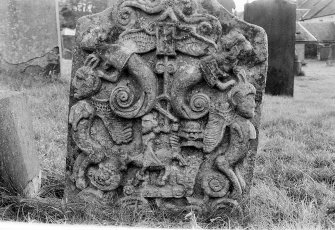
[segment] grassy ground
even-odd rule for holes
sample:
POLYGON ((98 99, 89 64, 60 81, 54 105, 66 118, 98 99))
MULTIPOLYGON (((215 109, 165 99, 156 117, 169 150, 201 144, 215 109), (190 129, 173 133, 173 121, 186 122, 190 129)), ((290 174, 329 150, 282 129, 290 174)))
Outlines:
MULTIPOLYGON (((329 209, 335 201, 335 96, 335 67, 326 66, 324 62, 309 61, 304 70, 307 76, 301 77, 296 77, 294 98, 266 96, 264 102, 259 150, 256 160, 254 183, 251 194, 251 229, 269 228, 278 229, 314 229, 335 228, 335 215, 329 214, 329 209)), ((89 210, 78 203, 64 209, 59 199, 62 194, 65 166, 67 123, 68 97, 69 83, 65 80, 50 79, 34 84, 21 84, 19 80, 11 84, 2 78, 2 87, 8 87, 23 91, 27 94, 34 119, 34 137, 43 171, 43 176, 41 196, 50 199, 46 201, 27 200, 14 196, 10 191, 0 190, 0 219, 5 220, 56 223, 75 223, 109 225, 124 225, 173 228, 188 228, 195 225, 195 221, 185 220, 184 216, 172 216, 165 213, 142 212, 138 213, 111 209, 105 210, 89 210)), ((224 222, 222 218, 197 220, 198 225, 204 228, 228 228, 230 224, 224 222)), ((69 75, 64 77, 69 80, 69 75)))
POLYGON ((255 215, 253 219, 254 225, 267 226, 280 226, 284 228, 288 226, 307 227, 334 227, 333 223, 334 219, 332 215, 326 215, 327 209, 334 201, 335 161, 335 67, 329 67, 323 62, 310 62, 304 69, 306 76, 302 77, 296 77, 294 98, 276 97, 266 96, 264 105, 259 150, 256 161, 255 182, 252 191, 252 208, 255 215))

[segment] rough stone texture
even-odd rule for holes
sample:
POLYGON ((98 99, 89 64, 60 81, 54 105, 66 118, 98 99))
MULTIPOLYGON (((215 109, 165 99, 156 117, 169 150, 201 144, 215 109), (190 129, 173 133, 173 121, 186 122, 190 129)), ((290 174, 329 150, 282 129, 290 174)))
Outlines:
POLYGON ((96 201, 106 205, 137 206, 146 207, 151 199, 160 209, 176 211, 193 209, 201 213, 211 213, 221 209, 242 214, 242 209, 249 204, 248 200, 258 142, 258 130, 261 114, 260 109, 267 73, 267 39, 263 29, 241 21, 227 12, 216 0, 181 1, 165 0, 120 0, 112 7, 98 14, 84 17, 78 21, 77 28, 70 97, 69 130, 67 165, 67 180, 66 199, 73 200, 80 198, 89 201, 96 201))
POLYGON ((36 155, 36 149, 33 143, 32 120, 27 104, 27 99, 23 94, 6 91, 0 91, 0 176, 5 182, 5 184, 16 189, 16 191, 28 197, 32 197, 36 195, 39 190, 41 181, 40 174, 40 167, 38 159, 36 155))
POLYGON ((259 0, 245 5, 244 20, 253 24, 260 26, 265 29, 268 36, 269 48, 269 61, 268 76, 266 86, 266 93, 274 95, 282 95, 293 96, 294 88, 294 67, 295 45, 296 21, 296 4, 292 3, 292 1, 280 0, 259 0))
POLYGON ((16 63, 9 62, 0 52, 0 73, 9 76, 15 76, 19 75, 23 79, 38 79, 34 77, 42 77, 54 75, 58 74, 60 72, 60 68, 59 51, 57 47, 39 57, 36 57, 24 62, 16 63))
POLYGON ((80 17, 93 14, 98 13, 106 9, 110 1, 114 0, 93 0, 95 1, 89 0, 66 0, 59 3, 60 24, 62 32, 62 57, 65 59, 72 59, 72 52, 75 41, 73 35, 64 35, 66 28, 75 29, 76 22, 80 17))
POLYGON ((19 63, 27 61, 33 58, 42 56, 58 45, 57 36, 55 1, 53 0, 1 0, 0 9, 0 17, 1 21, 0 32, 0 41, 4 41, 4 45, 2 42, 2 52, 5 59, 11 63, 19 63))

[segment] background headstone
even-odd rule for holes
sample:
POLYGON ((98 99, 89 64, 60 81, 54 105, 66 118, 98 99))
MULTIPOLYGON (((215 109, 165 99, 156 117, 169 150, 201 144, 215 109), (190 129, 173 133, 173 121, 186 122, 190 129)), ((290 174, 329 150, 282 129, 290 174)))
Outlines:
POLYGON ((28 197, 33 197, 38 193, 41 182, 40 167, 38 159, 36 155, 36 149, 33 143, 32 120, 27 104, 27 100, 24 94, 7 91, 0 91, 0 176, 6 186, 13 188, 19 193, 28 197))
POLYGON ((55 0, 1 0, 0 9, 0 18, 1 22, 0 31, 0 46, 5 60, 11 63, 18 63, 25 62, 31 59, 42 56, 54 48, 58 46, 57 32, 56 19, 55 0))
POLYGON ((234 0, 218 0, 219 3, 227 10, 232 13, 233 11, 234 8, 235 10, 236 6, 234 0))
POLYGON ((294 84, 294 67, 295 45, 296 19, 296 5, 292 1, 282 0, 259 0, 245 5, 244 20, 253 24, 263 27, 268 35, 269 53, 269 60, 268 75, 265 92, 274 95, 282 95, 293 96, 294 84))

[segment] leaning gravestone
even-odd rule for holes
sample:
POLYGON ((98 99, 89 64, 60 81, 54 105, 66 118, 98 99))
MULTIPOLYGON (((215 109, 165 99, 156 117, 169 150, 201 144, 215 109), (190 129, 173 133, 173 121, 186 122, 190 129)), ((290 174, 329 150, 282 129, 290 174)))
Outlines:
POLYGON ((267 71, 267 41, 265 32, 259 27, 240 21, 229 13, 215 0, 182 1, 164 0, 120 0, 103 12, 78 19, 70 98, 69 131, 67 166, 67 200, 81 199, 98 201, 104 204, 126 207, 137 205, 146 207, 151 200, 161 209, 176 211, 191 209, 206 213, 230 207, 240 211, 247 203, 253 175, 254 159, 257 150, 260 109, 267 71))
POLYGON ((268 76, 266 84, 266 93, 274 95, 282 95, 293 96, 294 90, 294 69, 295 47, 296 19, 296 5, 289 0, 259 0, 245 5, 244 20, 250 23, 260 26, 265 29, 268 36, 269 48, 269 63, 268 76))
POLYGON ((0 178, 6 187, 14 189, 17 192, 27 197, 32 197, 36 196, 39 190, 41 182, 40 169, 39 161, 36 155, 36 149, 34 145, 32 129, 32 119, 27 106, 27 98, 21 93, 0 90, 0 178))

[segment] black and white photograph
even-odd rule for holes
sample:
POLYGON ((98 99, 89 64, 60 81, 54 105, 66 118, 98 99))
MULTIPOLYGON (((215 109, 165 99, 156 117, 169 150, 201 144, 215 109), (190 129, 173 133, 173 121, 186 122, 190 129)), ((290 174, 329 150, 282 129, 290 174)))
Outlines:
POLYGON ((0 0, 0 229, 61 229, 65 230, 112 229, 273 229, 280 230, 335 229, 335 0, 0 0))

